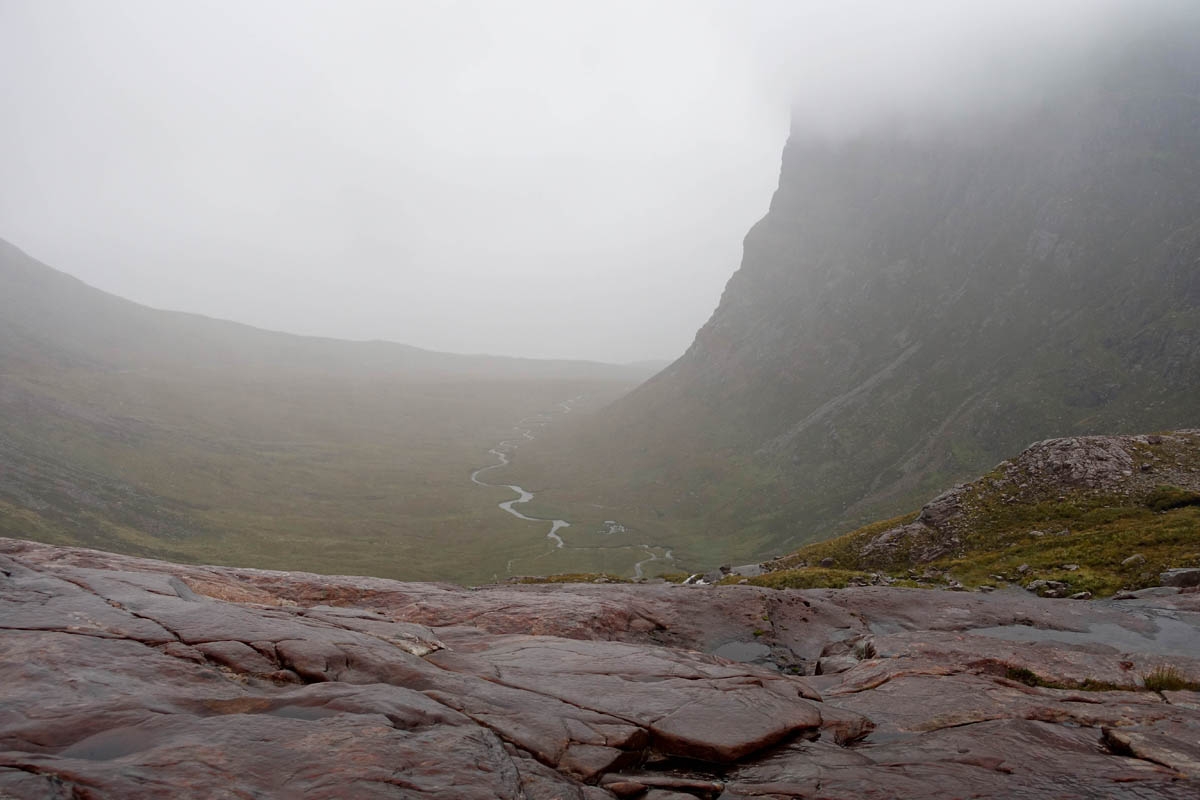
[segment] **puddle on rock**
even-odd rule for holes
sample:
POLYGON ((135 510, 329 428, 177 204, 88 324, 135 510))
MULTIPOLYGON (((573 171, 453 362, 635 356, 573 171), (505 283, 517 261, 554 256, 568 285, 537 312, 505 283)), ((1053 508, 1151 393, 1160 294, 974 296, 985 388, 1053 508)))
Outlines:
POLYGON ((722 645, 713 651, 712 654, 738 663, 748 663, 763 660, 771 655, 771 648, 761 643, 733 641, 722 645))

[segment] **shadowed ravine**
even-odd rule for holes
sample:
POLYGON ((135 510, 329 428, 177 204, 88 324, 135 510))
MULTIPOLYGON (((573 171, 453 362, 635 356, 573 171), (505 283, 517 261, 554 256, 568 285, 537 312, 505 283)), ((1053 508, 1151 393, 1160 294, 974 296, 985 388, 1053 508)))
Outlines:
MULTIPOLYGON (((498 459, 497 463, 478 468, 470 476, 472 482, 480 486, 492 488, 505 487, 517 493, 518 497, 497 504, 500 509, 524 521, 550 523, 550 529, 545 536, 555 544, 544 556, 558 549, 569 549, 579 551, 598 550, 643 550, 647 557, 637 561, 633 566, 634 578, 644 578, 643 565, 661 559, 654 549, 664 550, 661 560, 674 562, 672 550, 647 544, 617 546, 610 548, 584 547, 570 545, 559 535, 559 531, 572 526, 568 520, 527 516, 513 506, 531 502, 535 495, 518 485, 502 483, 496 484, 485 482, 479 477, 484 473, 510 465, 512 451, 519 447, 522 441, 531 441, 535 439, 534 430, 542 428, 554 420, 553 414, 537 414, 520 420, 513 426, 519 437, 501 441, 487 452, 498 459)), ((559 416, 570 413, 573 405, 583 399, 582 395, 557 404, 559 416)), ((606 534, 611 535, 626 532, 624 526, 613 520, 608 520, 606 534)), ((506 565, 506 573, 512 576, 515 559, 509 559, 506 565)))

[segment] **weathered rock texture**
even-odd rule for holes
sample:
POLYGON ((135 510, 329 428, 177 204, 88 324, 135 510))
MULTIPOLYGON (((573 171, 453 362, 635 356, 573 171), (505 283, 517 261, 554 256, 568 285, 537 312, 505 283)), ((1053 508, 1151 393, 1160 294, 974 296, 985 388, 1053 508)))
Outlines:
POLYGON ((1053 602, 1021 594, 970 595, 885 589, 779 592, 751 587, 573 585, 467 588, 369 579, 178 565, 0 538, 0 798, 261 797, 603 798, 1130 797, 1193 798, 1200 790, 1200 693, 1138 691, 1139 676, 1165 664, 1185 675, 1200 675, 1200 593, 1110 604, 1053 602), (706 653, 740 651, 757 663, 736 663, 706 653), (832 674, 811 675, 820 660, 832 674))

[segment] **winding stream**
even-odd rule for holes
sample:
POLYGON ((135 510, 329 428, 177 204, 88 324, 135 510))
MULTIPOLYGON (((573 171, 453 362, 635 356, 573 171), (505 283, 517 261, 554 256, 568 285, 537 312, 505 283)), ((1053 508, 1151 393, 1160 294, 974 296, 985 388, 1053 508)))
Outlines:
MULTIPOLYGON (((501 441, 487 453, 497 459, 496 463, 481 467, 472 472, 470 478, 476 485, 493 488, 504 487, 516 493, 518 497, 499 503, 498 507, 507 513, 523 521, 549 523, 551 527, 545 536, 555 544, 550 552, 560 549, 585 550, 617 549, 641 549, 647 557, 636 562, 633 567, 635 579, 644 577, 643 565, 659 560, 675 562, 671 549, 647 544, 623 545, 612 548, 578 547, 570 545, 559 535, 559 531, 572 526, 568 520, 533 517, 520 512, 515 506, 528 503, 533 500, 534 494, 515 484, 485 482, 480 476, 490 471, 503 468, 511 463, 511 453, 524 441, 530 441, 536 438, 533 431, 541 428, 553 421, 555 417, 547 414, 539 414, 519 420, 514 427, 520 437, 501 441), (663 550, 663 556, 659 556, 656 550, 663 550)), ((606 527, 603 533, 607 535, 625 533, 627 528, 615 521, 609 520, 604 523, 606 527)), ((572 405, 581 400, 583 395, 558 404, 559 416, 571 413, 572 405)), ((514 559, 507 562, 506 570, 511 576, 514 559)))
MULTIPOLYGON (((634 563, 635 578, 643 578, 644 576, 642 565, 658 560, 658 556, 649 545, 640 545, 650 557, 634 563)), ((671 549, 666 549, 664 553, 663 560, 668 561, 674 561, 671 549)))
MULTIPOLYGON (((566 520, 558 519, 552 520, 528 516, 514 508, 515 505, 529 503, 535 496, 518 485, 508 484, 492 484, 481 480, 479 476, 486 472, 507 466, 510 462, 509 451, 519 446, 519 442, 515 440, 503 440, 487 452, 499 459, 497 463, 476 469, 471 475, 471 481, 478 485, 488 487, 505 487, 517 493, 517 498, 499 503, 498 507, 521 520, 533 522, 548 522, 552 525, 546 537, 555 542, 557 548, 565 547, 564 541, 558 534, 558 530, 571 526, 566 520)), ((543 427, 553 419, 546 415, 537 415, 520 420, 515 426, 522 439, 529 441, 535 438, 532 432, 533 427, 543 427)), ((569 413, 573 404, 582 398, 577 397, 559 404, 563 414, 569 413)))

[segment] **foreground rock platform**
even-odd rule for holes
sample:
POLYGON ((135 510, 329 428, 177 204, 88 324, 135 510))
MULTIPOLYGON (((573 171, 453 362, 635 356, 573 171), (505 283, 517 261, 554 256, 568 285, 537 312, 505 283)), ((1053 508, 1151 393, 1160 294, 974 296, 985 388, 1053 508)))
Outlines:
POLYGON ((1019 591, 984 595, 884 588, 778 591, 746 586, 602 585, 499 586, 476 589, 375 579, 180 565, 0 538, 0 798, 527 798, 531 800, 807 798, 1194 798, 1200 795, 1200 691, 1146 691, 1141 680, 1154 671, 1200 680, 1200 593, 1190 590, 1125 601, 1090 602, 1040 599, 1019 591))

